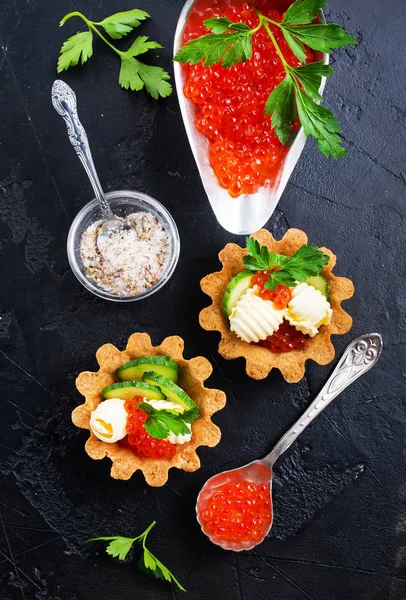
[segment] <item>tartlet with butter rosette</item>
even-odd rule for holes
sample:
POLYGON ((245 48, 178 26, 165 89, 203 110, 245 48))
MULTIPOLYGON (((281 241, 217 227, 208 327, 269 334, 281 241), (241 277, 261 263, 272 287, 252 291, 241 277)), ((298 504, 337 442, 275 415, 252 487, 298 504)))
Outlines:
POLYGON ((223 266, 222 270, 208 275, 201 280, 201 288, 212 300, 212 304, 200 312, 199 320, 203 329, 221 333, 219 352, 225 359, 246 358, 246 374, 255 379, 265 379, 273 368, 279 369, 288 383, 296 383, 304 377, 306 359, 311 359, 321 365, 326 365, 333 360, 335 353, 330 335, 347 333, 352 325, 352 318, 341 308, 341 302, 354 294, 354 284, 347 278, 335 276, 332 272, 337 257, 327 248, 318 248, 308 243, 307 234, 297 229, 289 229, 281 240, 277 242, 267 230, 262 229, 248 238, 246 249, 234 244, 227 244, 218 256, 223 266))
POLYGON ((188 360, 183 357, 184 341, 178 336, 167 337, 160 346, 153 346, 149 335, 135 332, 129 339, 125 350, 121 351, 111 344, 102 345, 95 354, 100 367, 97 372, 83 372, 77 377, 76 387, 85 398, 85 403, 77 407, 72 414, 72 421, 77 427, 89 430, 90 436, 85 445, 86 452, 93 459, 100 460, 107 456, 112 460, 111 476, 116 479, 128 480, 137 469, 142 471, 148 484, 155 487, 163 486, 168 478, 169 469, 173 467, 189 472, 197 470, 201 465, 196 450, 199 446, 215 447, 221 439, 220 429, 211 421, 211 416, 226 405, 226 397, 222 391, 205 387, 204 383, 212 372, 212 366, 206 358, 199 356, 188 360))

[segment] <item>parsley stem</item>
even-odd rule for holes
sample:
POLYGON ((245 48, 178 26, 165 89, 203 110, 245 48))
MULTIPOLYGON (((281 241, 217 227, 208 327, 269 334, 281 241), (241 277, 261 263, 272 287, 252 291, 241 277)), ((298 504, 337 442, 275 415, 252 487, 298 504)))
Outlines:
POLYGON ((285 71, 288 71, 287 67, 289 67, 288 63, 287 63, 281 50, 276 40, 276 39, 269 26, 268 23, 263 21, 263 25, 271 39, 277 53, 285 69, 285 71))
POLYGON ((143 533, 137 538, 136 538, 137 540, 142 538, 142 544, 145 549, 145 542, 148 535, 152 528, 156 525, 156 521, 153 521, 143 533))
POLYGON ((281 23, 273 20, 266 16, 261 14, 261 15, 263 19, 271 24, 276 26, 281 27, 281 23))
POLYGON ((111 48, 114 52, 120 56, 120 57, 124 55, 124 53, 119 50, 108 41, 99 30, 92 22, 85 19, 85 21, 89 27, 91 29, 111 48))
POLYGON ((81 13, 77 11, 70 13, 63 18, 60 23, 60 26, 63 26, 68 19, 75 16, 81 18, 85 23, 88 26, 89 30, 93 30, 113 51, 121 57, 125 54, 119 50, 108 41, 99 30, 95 25, 98 24, 87 19, 87 17, 81 13))

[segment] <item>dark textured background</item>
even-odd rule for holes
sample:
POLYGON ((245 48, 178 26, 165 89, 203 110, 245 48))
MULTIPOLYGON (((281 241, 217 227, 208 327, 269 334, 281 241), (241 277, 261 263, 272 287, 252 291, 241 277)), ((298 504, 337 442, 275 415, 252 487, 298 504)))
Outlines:
MULTIPOLYGON (((276 472, 275 525, 270 537, 253 552, 236 554, 220 551, 201 534, 194 518, 194 501, 203 482, 216 471, 238 465, 266 452, 300 414, 332 370, 309 364, 306 377, 299 385, 287 385, 277 372, 261 383, 247 379, 242 361, 225 362, 217 353, 218 335, 200 330, 197 313, 208 301, 199 288, 200 277, 218 268, 217 254, 227 241, 243 241, 221 230, 209 208, 185 136, 175 96, 159 102, 119 89, 117 58, 98 41, 94 57, 85 67, 62 76, 77 92, 81 118, 86 127, 105 190, 125 188, 147 192, 165 204, 177 220, 184 250, 170 284, 149 300, 122 306, 97 299, 80 286, 69 269, 64 246, 68 228, 77 211, 92 197, 90 186, 67 138, 65 125, 51 106, 50 94, 58 48, 81 24, 71 21, 60 31, 58 21, 66 13, 78 7, 95 20, 133 5, 127 1, 1 0, 0 27, 0 199, 1 278, 0 363, 3 376, 0 427, 0 600, 175 599, 183 595, 166 583, 149 580, 138 572, 135 563, 121 564, 82 545, 91 535, 136 534, 156 518, 158 525, 149 538, 151 547, 185 585, 190 599, 311 600, 406 600, 405 373, 405 183, 406 179, 404 2, 400 0, 330 0, 327 16, 356 33, 359 46, 334 53, 335 75, 327 85, 326 102, 339 116, 349 156, 337 162, 323 158, 309 142, 268 228, 279 238, 290 225, 306 230, 314 244, 326 245, 338 254, 337 274, 350 276, 356 284, 356 296, 344 306, 355 317, 352 333, 334 340, 339 354, 354 335, 377 330, 383 334, 386 346, 378 367, 353 386, 306 431, 276 472), (224 432, 217 448, 199 450, 203 468, 192 475, 173 470, 164 489, 149 489, 139 473, 126 483, 109 479, 110 461, 92 462, 83 449, 87 434, 72 427, 70 412, 81 401, 73 383, 80 370, 96 368, 94 351, 108 340, 123 348, 129 334, 138 329, 148 331, 156 344, 169 334, 185 337, 187 358, 202 352, 216 367, 209 383, 225 390, 229 403, 214 419, 224 432)), ((171 43, 183 0, 138 0, 154 17, 142 30, 166 46, 160 57, 171 71, 171 43)))

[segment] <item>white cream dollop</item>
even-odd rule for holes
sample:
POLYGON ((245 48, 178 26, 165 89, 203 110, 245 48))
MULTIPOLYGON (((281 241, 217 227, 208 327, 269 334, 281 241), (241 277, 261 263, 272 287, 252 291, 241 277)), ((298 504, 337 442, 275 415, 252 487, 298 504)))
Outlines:
POLYGON ((97 438, 108 443, 114 443, 124 438, 126 435, 127 413, 124 406, 126 401, 116 398, 102 401, 92 413, 90 419, 90 426, 92 431, 97 438))
POLYGON ((230 322, 230 329, 242 340, 249 343, 264 340, 275 332, 282 323, 287 311, 286 309, 281 310, 275 308, 272 301, 262 299, 257 294, 257 285, 246 291, 239 300, 233 310, 229 318, 230 322))
MULTIPOLYGON (((184 412, 184 408, 179 406, 179 405, 167 400, 148 400, 144 398, 144 402, 150 405, 157 410, 171 410, 178 411, 180 415, 184 412)), ((176 435, 172 432, 169 433, 166 440, 173 444, 184 444, 190 441, 192 436, 191 425, 185 422, 186 427, 189 429, 189 434, 182 434, 176 435)))
POLYGON ((318 333, 318 330, 321 325, 330 323, 332 315, 332 310, 330 304, 324 295, 318 290, 312 286, 305 283, 301 283, 292 289, 292 298, 289 302, 286 317, 290 324, 303 333, 313 337, 318 333))

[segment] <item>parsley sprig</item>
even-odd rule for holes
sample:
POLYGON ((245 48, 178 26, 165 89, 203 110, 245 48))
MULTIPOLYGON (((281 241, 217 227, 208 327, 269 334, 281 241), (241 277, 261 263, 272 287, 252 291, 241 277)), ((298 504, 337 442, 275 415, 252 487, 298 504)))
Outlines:
POLYGON ((269 278, 265 284, 265 288, 273 290, 280 284, 290 287, 295 287, 297 282, 305 282, 308 278, 319 274, 323 267, 327 265, 329 261, 329 257, 321 252, 318 248, 311 244, 307 244, 302 246, 290 257, 270 252, 266 246, 261 246, 258 241, 248 236, 246 240, 248 255, 243 257, 243 261, 246 269, 251 271, 266 270, 270 272, 269 278))
POLYGON ((234 23, 225 17, 208 19, 204 23, 211 33, 189 41, 176 55, 174 60, 183 63, 197 64, 203 60, 206 67, 221 63, 224 68, 228 68, 240 62, 245 62, 252 58, 252 36, 263 27, 267 32, 285 69, 286 77, 271 93, 266 103, 265 114, 271 117, 271 125, 280 141, 284 144, 291 142, 292 128, 298 117, 306 135, 310 135, 316 138, 319 149, 324 155, 336 158, 346 155, 346 151, 341 142, 339 135, 341 128, 331 110, 319 105, 322 99, 319 92, 323 77, 328 77, 333 73, 333 69, 322 61, 292 67, 288 62, 280 47, 270 26, 278 27, 282 32, 290 48, 301 63, 305 63, 306 59, 305 45, 314 50, 330 54, 333 49, 355 44, 356 40, 339 25, 335 24, 312 23, 320 15, 320 9, 326 5, 327 0, 295 0, 286 12, 282 22, 275 21, 257 11, 259 22, 255 28, 251 29, 244 23, 234 23))
POLYGON ((105 541, 109 543, 106 549, 107 554, 113 557, 117 557, 121 560, 125 560, 132 547, 135 542, 139 542, 142 546, 142 553, 138 563, 138 567, 142 572, 151 577, 158 579, 162 579, 175 584, 181 591, 186 591, 169 569, 151 553, 146 546, 146 540, 148 535, 152 528, 157 524, 154 520, 145 531, 140 535, 134 538, 118 536, 98 537, 87 540, 86 543, 97 541, 105 541))
POLYGON ((165 409, 163 410, 158 410, 146 402, 142 402, 138 404, 139 408, 148 414, 148 418, 144 425, 144 427, 151 436, 160 439, 166 439, 171 432, 175 435, 185 434, 186 435, 190 433, 190 430, 184 422, 191 422, 198 416, 198 412, 192 415, 192 411, 188 411, 188 413, 183 414, 178 411, 165 409))
POLYGON ((117 13, 106 18, 99 22, 93 22, 80 12, 76 11, 65 15, 61 21, 60 26, 64 25, 69 18, 80 17, 88 27, 88 31, 78 33, 69 38, 61 47, 57 68, 58 74, 73 66, 87 62, 93 53, 93 33, 95 33, 120 57, 121 65, 119 76, 119 83, 123 88, 138 91, 144 89, 155 99, 169 96, 172 91, 169 74, 161 67, 147 65, 136 58, 152 49, 163 48, 159 43, 152 41, 146 36, 138 36, 127 51, 121 51, 112 44, 103 34, 100 30, 101 27, 112 39, 121 39, 151 16, 147 12, 138 9, 134 9, 129 11, 117 13))

